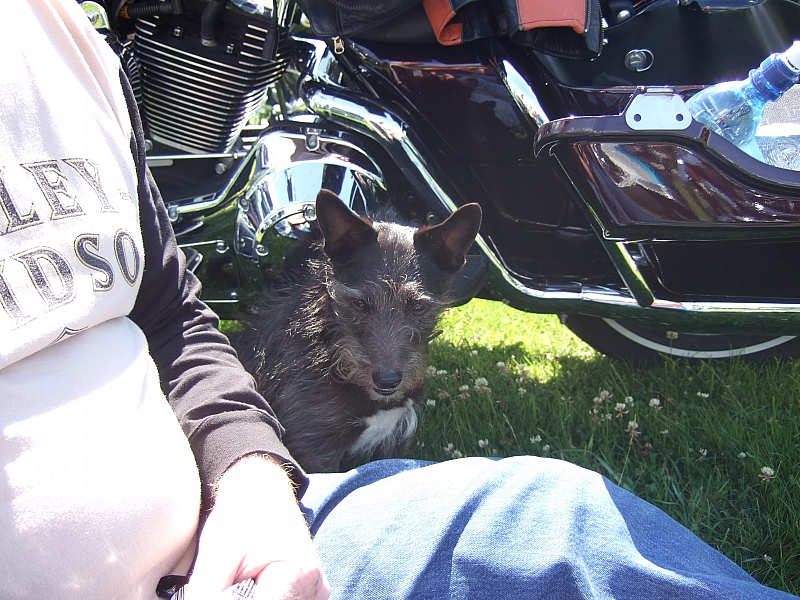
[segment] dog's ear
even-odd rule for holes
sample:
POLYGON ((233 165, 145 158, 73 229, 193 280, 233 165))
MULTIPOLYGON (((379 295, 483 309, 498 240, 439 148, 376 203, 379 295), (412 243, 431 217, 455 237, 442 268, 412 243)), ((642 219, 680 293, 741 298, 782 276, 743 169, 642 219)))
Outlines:
POLYGON ((472 203, 460 207, 443 222, 435 226, 422 228, 415 233, 415 245, 420 252, 426 252, 437 267, 449 274, 453 274, 459 271, 465 263, 465 254, 473 242, 480 228, 482 213, 479 204, 472 203))
POLYGON ((369 220, 361 218, 355 213, 334 193, 322 188, 316 199, 316 213, 319 226, 324 239, 323 249, 334 265, 342 265, 350 261, 358 250, 377 239, 377 233, 371 225, 369 220))

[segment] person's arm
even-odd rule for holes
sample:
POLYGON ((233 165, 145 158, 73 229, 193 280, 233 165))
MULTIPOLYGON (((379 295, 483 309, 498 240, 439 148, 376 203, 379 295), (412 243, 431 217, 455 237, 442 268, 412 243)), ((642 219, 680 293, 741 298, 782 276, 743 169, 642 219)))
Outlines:
POLYGON ((243 368, 226 337, 218 331, 218 317, 199 299, 200 285, 196 277, 185 269, 183 253, 179 251, 166 210, 155 182, 146 166, 142 127, 131 90, 125 77, 120 76, 128 104, 134 133, 131 145, 137 167, 140 216, 145 254, 144 274, 138 297, 130 317, 144 332, 148 340, 150 352, 159 371, 163 390, 188 438, 197 462, 203 484, 203 507, 208 508, 212 490, 225 470, 243 456, 253 453, 272 455, 286 465, 295 485, 298 499, 308 483, 305 476, 280 440, 282 430, 271 408, 255 390, 253 379, 243 368))
POLYGON ((200 470, 204 523, 187 598, 209 598, 243 579, 253 579, 257 584, 256 598, 295 598, 307 600, 325 600, 330 592, 303 516, 297 503, 307 485, 307 478, 280 440, 282 429, 269 405, 256 391, 252 378, 243 368, 226 337, 218 331, 218 317, 199 299, 200 285, 192 273, 185 270, 184 257, 177 245, 160 193, 146 165, 142 131, 131 90, 123 76, 123 83, 134 129, 132 149, 137 166, 140 216, 145 253, 145 266, 139 294, 130 317, 147 335, 149 349, 160 374, 162 388, 190 443, 200 470))
POLYGON ((252 378, 243 368, 226 337, 218 332, 218 318, 199 298, 200 285, 192 273, 185 271, 183 255, 177 247, 166 212, 152 177, 147 173, 148 201, 140 202, 142 228, 145 250, 145 269, 137 302, 130 316, 142 329, 147 337, 151 354, 159 370, 163 390, 186 434, 196 458, 203 484, 204 507, 208 507, 211 491, 224 471, 239 458, 252 453, 273 455, 288 466, 300 497, 305 487, 307 479, 280 440, 281 428, 271 408, 255 390, 252 378))

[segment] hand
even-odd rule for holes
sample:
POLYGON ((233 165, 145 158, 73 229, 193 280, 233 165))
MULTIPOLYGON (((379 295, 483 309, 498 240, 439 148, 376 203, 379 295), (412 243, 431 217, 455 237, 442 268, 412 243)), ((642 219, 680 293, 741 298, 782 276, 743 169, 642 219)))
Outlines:
POLYGON ((304 519, 299 509, 287 473, 269 457, 259 456, 246 457, 228 469, 219 482, 214 507, 201 534, 197 558, 190 582, 184 589, 184 600, 218 600, 222 591, 243 580, 252 579, 256 582, 254 598, 260 600, 326 600, 329 596, 330 590, 304 519))

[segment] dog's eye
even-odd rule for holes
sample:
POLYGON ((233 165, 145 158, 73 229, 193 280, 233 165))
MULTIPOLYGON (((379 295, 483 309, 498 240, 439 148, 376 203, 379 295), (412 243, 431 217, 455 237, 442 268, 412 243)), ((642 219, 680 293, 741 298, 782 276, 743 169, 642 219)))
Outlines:
POLYGON ((361 312, 365 311, 367 308, 367 304, 364 300, 360 298, 357 298, 352 301, 353 308, 354 307, 357 311, 361 312))
POLYGON ((421 315, 426 311, 428 307, 425 303, 417 301, 412 304, 412 313, 416 315, 421 315))

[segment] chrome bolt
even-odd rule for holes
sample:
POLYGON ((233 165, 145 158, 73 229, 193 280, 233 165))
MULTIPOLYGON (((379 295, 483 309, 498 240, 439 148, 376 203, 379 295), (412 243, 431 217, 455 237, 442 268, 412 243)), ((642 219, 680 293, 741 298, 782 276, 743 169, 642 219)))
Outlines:
POLYGON ((215 249, 218 253, 223 254, 228 251, 229 247, 228 246, 224 241, 220 240, 215 243, 215 249))

